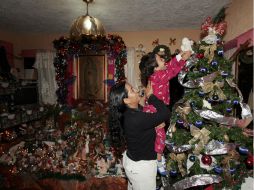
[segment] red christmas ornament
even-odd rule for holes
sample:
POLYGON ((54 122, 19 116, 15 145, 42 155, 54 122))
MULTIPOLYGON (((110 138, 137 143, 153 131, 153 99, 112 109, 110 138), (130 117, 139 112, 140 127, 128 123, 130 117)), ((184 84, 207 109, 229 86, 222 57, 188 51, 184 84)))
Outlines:
POLYGON ((203 53, 199 53, 195 56, 199 59, 201 59, 205 56, 204 55, 203 53))
POLYGON ((253 155, 249 155, 245 161, 246 167, 249 169, 253 169, 253 162, 254 158, 253 155))
POLYGON ((201 158, 202 163, 205 165, 211 165, 212 161, 212 159, 210 155, 203 155, 201 158))

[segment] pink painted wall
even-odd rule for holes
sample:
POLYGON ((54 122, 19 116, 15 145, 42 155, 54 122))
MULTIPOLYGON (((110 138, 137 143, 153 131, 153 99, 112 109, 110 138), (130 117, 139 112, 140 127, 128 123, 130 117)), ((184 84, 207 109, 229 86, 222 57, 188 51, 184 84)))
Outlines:
POLYGON ((228 26, 227 32, 224 38, 225 41, 229 41, 253 28, 253 0, 233 0, 233 2, 231 3, 226 11, 226 19, 228 26))

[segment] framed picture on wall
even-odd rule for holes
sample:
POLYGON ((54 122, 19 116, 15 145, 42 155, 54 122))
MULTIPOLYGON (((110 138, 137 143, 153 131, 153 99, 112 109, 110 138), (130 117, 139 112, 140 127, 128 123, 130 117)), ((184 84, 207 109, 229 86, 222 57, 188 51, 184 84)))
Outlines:
POLYGON ((106 98, 106 89, 104 81, 106 78, 106 68, 105 55, 82 55, 84 56, 79 56, 77 64, 77 97, 78 99, 91 100, 105 100, 106 98))

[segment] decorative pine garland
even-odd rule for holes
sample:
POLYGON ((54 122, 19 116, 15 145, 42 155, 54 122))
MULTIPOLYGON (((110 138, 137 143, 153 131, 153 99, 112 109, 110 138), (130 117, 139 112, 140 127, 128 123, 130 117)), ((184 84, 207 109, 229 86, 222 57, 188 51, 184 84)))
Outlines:
POLYGON ((54 65, 56 74, 55 78, 58 86, 58 88, 56 92, 57 98, 58 103, 63 104, 67 104, 68 91, 68 87, 73 81, 74 76, 70 75, 67 71, 68 60, 80 54, 88 51, 97 54, 103 51, 107 53, 108 59, 112 59, 115 60, 115 70, 114 77, 116 82, 118 82, 125 79, 124 66, 127 62, 127 58, 126 47, 124 42, 120 36, 116 35, 108 35, 108 37, 99 37, 95 38, 90 36, 83 36, 79 39, 73 39, 69 38, 61 37, 57 40, 53 40, 54 47, 57 51, 56 57, 54 61, 54 65))

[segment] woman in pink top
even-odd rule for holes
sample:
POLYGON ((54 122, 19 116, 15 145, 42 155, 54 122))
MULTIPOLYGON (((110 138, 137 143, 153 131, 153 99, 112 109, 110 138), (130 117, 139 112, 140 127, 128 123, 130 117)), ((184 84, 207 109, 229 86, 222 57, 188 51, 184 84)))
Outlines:
MULTIPOLYGON (((158 45, 153 51, 153 52, 146 55, 142 57, 139 67, 141 72, 141 83, 145 88, 150 80, 152 85, 154 95, 164 102, 166 105, 170 105, 169 88, 169 80, 174 77, 178 74, 185 64, 187 59, 191 56, 191 52, 189 51, 179 54, 169 61, 170 57, 170 51, 168 47, 164 45, 158 45)), ((162 155, 165 147, 166 134, 165 133, 164 125, 157 126, 156 128, 155 151, 157 152, 158 170, 160 174, 165 175, 167 174, 164 164, 165 160, 162 155)), ((156 112, 156 108, 154 106, 150 105, 146 102, 144 106, 143 111, 148 112, 152 112, 152 113, 156 112)))

